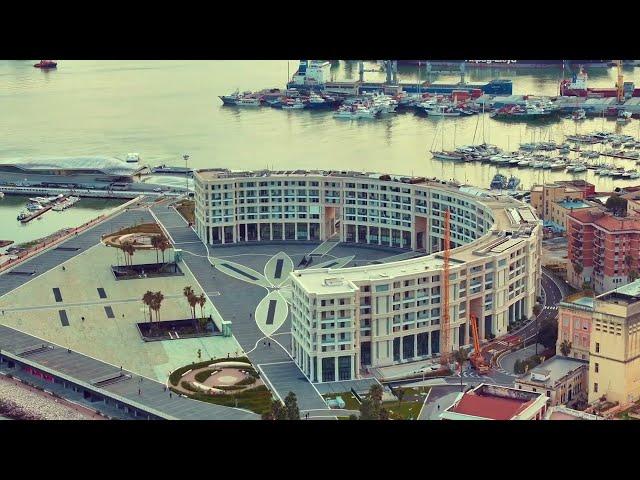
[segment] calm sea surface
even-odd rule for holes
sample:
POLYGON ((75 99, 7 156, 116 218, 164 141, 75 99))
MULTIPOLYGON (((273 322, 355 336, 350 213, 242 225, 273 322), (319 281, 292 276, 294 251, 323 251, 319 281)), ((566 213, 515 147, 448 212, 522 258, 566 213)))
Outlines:
MULTIPOLYGON (((189 153, 191 167, 263 168, 290 169, 297 168, 352 169, 453 178, 486 188, 498 168, 483 164, 462 165, 432 160, 427 152, 431 148, 449 148, 483 140, 514 150, 519 142, 551 138, 559 142, 565 134, 597 130, 619 131, 640 137, 640 121, 634 120, 622 128, 611 120, 591 119, 578 124, 568 119, 544 125, 507 124, 478 116, 441 121, 408 112, 372 121, 347 121, 334 119, 329 112, 285 111, 266 108, 242 110, 223 106, 217 97, 235 90, 254 90, 270 87, 282 87, 297 66, 297 60, 257 61, 84 61, 60 60, 58 70, 47 72, 33 68, 33 60, 0 62, 0 130, 3 134, 0 144, 0 158, 20 157, 105 155, 122 157, 128 152, 139 152, 144 162, 150 164, 184 165, 182 154, 189 153)), ((98 201, 89 208, 86 198, 67 212, 45 214, 44 219, 24 228, 16 223, 16 207, 8 196, 0 202, 0 236, 22 241, 84 220, 81 211, 91 216, 105 203, 98 201)), ((529 70, 467 70, 469 81, 486 81, 497 77, 513 79, 515 94, 557 95, 561 69, 529 70)), ((503 173, 519 176, 525 188, 542 181, 570 178, 567 173, 503 168, 503 173)), ((614 86, 616 69, 591 69, 590 86, 614 86)), ((340 62, 331 70, 335 80, 356 79, 358 62, 340 62)), ((633 182, 599 178, 589 172, 579 177, 595 183, 602 191, 633 182)), ((417 68, 402 68, 399 76, 402 81, 417 81, 417 68)), ((625 79, 640 85, 640 69, 625 69, 625 79)), ((436 81, 459 81, 459 73, 434 75, 436 81)), ((366 73, 368 80, 383 80, 385 73, 366 73)), ((634 162, 624 162, 625 168, 635 168, 634 162)), ((374 63, 367 63, 367 69, 378 68, 374 63)))

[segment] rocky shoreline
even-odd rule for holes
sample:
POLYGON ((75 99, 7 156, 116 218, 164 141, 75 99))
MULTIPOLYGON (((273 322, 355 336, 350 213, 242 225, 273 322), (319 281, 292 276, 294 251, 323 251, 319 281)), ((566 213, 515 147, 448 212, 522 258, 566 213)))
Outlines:
POLYGON ((88 420, 94 418, 88 414, 82 413, 68 405, 62 400, 31 388, 0 377, 0 415, 15 420, 88 420))

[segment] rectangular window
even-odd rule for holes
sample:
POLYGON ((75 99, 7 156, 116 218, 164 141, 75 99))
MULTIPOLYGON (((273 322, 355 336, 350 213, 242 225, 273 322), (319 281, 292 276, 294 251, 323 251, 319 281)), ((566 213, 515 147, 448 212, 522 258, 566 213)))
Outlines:
POLYGON ((599 364, 597 363, 595 363, 595 373, 599 373, 599 364))
POLYGON ((598 383, 594 383, 594 393, 597 393, 598 391, 598 383))
POLYGON ((595 349, 596 353, 599 353, 600 349, 599 347, 599 343, 597 341, 595 344, 595 349))

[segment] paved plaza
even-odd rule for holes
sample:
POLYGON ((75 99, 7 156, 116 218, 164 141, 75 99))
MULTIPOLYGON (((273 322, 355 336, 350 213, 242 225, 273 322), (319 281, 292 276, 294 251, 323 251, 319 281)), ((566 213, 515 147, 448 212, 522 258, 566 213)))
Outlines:
MULTIPOLYGON (((0 277, 0 323, 15 341, 20 334, 25 336, 24 344, 34 344, 42 339, 55 348, 37 353, 44 362, 49 355, 62 356, 53 363, 67 374, 94 377, 94 372, 76 372, 67 365, 70 358, 61 354, 79 355, 98 369, 122 369, 155 382, 153 398, 161 389, 171 371, 186 364, 207 358, 218 358, 246 353, 263 375, 266 383, 283 399, 290 391, 296 392, 301 410, 325 409, 326 405, 315 385, 311 384, 290 357, 289 274, 314 252, 309 268, 356 266, 395 260, 407 252, 385 248, 367 248, 334 242, 312 243, 253 244, 213 248, 205 246, 176 211, 164 205, 156 205, 152 210, 136 209, 122 213, 66 242, 23 263, 0 277), (123 260, 117 249, 100 244, 100 236, 139 223, 157 220, 164 228, 177 250, 181 250, 183 276, 122 280, 116 281, 109 267, 123 260), (147 291, 161 291, 165 297, 160 311, 161 319, 190 318, 190 310, 181 290, 189 284, 197 294, 204 291, 209 301, 206 309, 219 323, 223 319, 232 322, 232 336, 147 342, 142 340, 135 324, 148 320, 148 313, 140 298, 147 291)), ((155 251, 135 251, 133 263, 155 263, 155 251)), ((138 387, 127 382, 119 382, 110 387, 116 393, 137 393, 138 387)), ((8 341, 2 344, 9 352, 17 348, 8 341)), ((217 407, 221 417, 228 416, 224 407, 217 407)), ((174 252, 168 249, 164 255, 170 259, 174 252)), ((213 410, 201 413, 210 419, 213 410)))

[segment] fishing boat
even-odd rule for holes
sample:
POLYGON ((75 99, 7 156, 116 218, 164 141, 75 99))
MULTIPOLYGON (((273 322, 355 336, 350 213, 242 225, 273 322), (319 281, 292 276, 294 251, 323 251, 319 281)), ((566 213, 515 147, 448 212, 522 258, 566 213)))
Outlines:
POLYGON ((21 212, 17 217, 17 220, 20 221, 24 220, 25 218, 29 217, 30 214, 25 212, 21 212))
POLYGON ((526 159, 519 161, 518 166, 519 167, 527 167, 531 166, 531 161, 527 159, 526 159))
POLYGON ((52 60, 39 60, 41 61, 33 65, 36 68, 45 69, 43 70, 53 69, 57 68, 57 62, 56 62, 52 60))
POLYGON ((242 97, 241 96, 238 89, 236 91, 229 95, 224 95, 218 97, 223 101, 223 105, 236 105, 238 100, 242 97))

